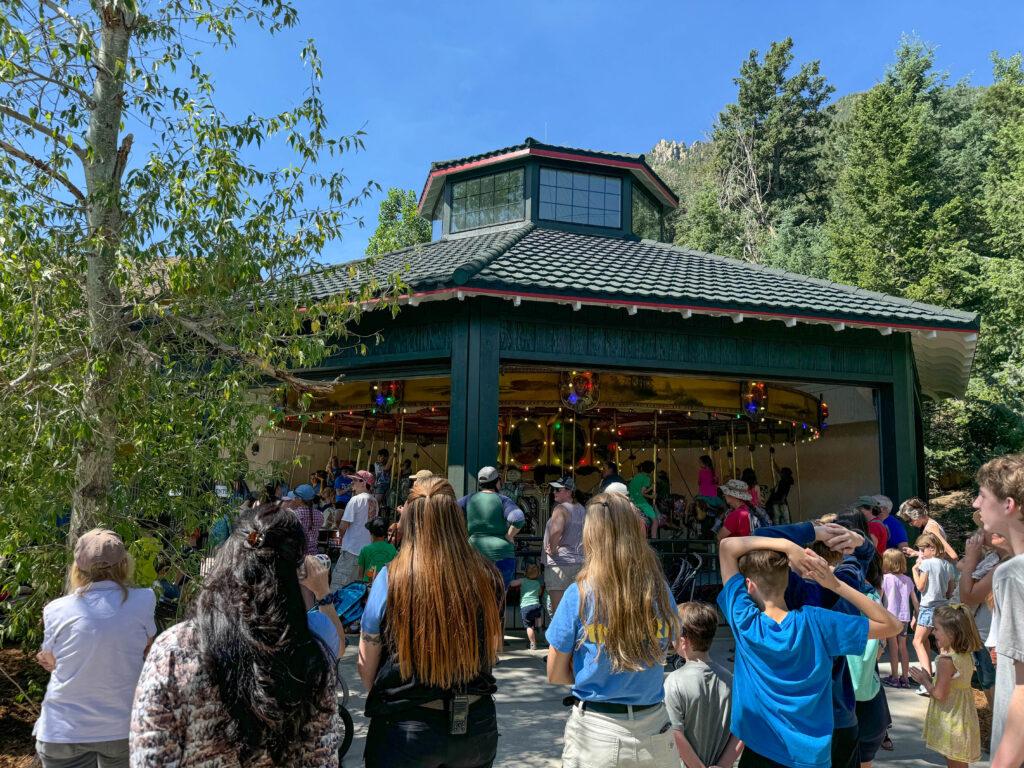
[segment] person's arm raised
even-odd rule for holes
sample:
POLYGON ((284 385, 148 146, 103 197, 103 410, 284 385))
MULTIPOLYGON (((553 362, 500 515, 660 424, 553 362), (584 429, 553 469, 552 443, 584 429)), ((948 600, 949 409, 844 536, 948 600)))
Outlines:
POLYGON ((869 621, 868 639, 884 639, 898 635, 902 628, 902 623, 879 602, 874 601, 858 590, 840 581, 835 575, 831 567, 822 559, 815 556, 815 560, 809 560, 806 570, 806 575, 825 588, 835 593, 838 597, 846 600, 865 616, 869 621))
POLYGON ((793 542, 786 539, 754 536, 746 537, 729 537, 719 542, 719 556, 721 577, 723 584, 738 572, 738 559, 750 551, 761 550, 770 550, 783 553, 788 557, 792 568, 802 573, 808 558, 819 558, 816 554, 802 548, 793 542))

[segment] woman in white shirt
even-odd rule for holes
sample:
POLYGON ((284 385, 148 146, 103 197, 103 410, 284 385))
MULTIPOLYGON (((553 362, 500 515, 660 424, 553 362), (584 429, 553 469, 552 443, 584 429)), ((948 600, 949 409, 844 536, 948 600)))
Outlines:
POLYGON ((39 717, 34 728, 37 752, 43 768, 75 768, 88 765, 103 768, 128 767, 128 738, 133 696, 148 648, 155 635, 155 593, 149 588, 129 588, 132 564, 122 540, 112 530, 94 529, 78 539, 70 572, 70 594, 48 603, 43 609, 44 641, 36 659, 51 675, 39 717))

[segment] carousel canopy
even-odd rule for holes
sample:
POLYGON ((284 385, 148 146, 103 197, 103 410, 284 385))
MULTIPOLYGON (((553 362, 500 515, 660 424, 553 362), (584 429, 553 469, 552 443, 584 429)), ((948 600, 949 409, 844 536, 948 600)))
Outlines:
POLYGON ((965 391, 980 329, 978 315, 887 295, 658 242, 570 232, 528 222, 461 236, 456 235, 381 256, 366 270, 355 270, 344 264, 307 276, 313 298, 325 298, 353 289, 370 274, 382 280, 398 271, 410 289, 403 301, 410 304, 485 296, 509 299, 516 307, 523 302, 552 302, 572 305, 575 310, 587 305, 619 307, 632 314, 638 311, 678 312, 685 318, 695 314, 732 317, 733 321, 780 321, 790 326, 800 323, 829 324, 839 333, 846 328, 873 328, 884 335, 910 332, 922 393, 933 398, 961 395, 965 391))

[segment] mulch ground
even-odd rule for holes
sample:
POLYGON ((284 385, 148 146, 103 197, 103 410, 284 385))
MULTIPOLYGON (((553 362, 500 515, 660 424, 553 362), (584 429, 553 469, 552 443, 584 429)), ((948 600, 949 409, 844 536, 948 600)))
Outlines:
POLYGON ((38 667, 30 656, 18 648, 0 648, 0 734, 0 768, 28 768, 39 764, 35 759, 34 740, 32 736, 32 727, 38 716, 38 706, 17 701, 19 689, 27 690, 32 681, 45 685, 46 673, 38 667))

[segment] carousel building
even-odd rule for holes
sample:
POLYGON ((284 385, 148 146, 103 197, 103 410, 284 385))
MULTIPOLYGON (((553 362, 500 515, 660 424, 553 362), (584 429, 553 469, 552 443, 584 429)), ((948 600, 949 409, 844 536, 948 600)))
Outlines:
MULTIPOLYGON (((581 490, 593 490, 609 461, 628 479, 646 459, 655 461, 660 494, 695 495, 698 458, 710 454, 722 481, 752 467, 767 491, 785 467, 796 477, 788 502, 794 521, 836 510, 863 493, 883 493, 897 500, 924 493, 921 401, 961 395, 966 388, 979 330, 978 316, 674 246, 664 241, 664 218, 679 201, 641 156, 551 146, 528 138, 523 144, 432 165, 420 198, 420 210, 434 221, 439 239, 380 257, 370 269, 381 281, 398 272, 405 284, 400 312, 367 311, 356 330, 370 340, 364 354, 349 349, 304 376, 343 377, 331 394, 314 400, 308 416, 290 418, 254 445, 256 464, 303 456, 310 470, 323 467, 331 455, 364 466, 385 446, 398 475, 402 462, 447 475, 459 492, 473 490, 477 468, 496 464, 532 513, 534 527, 542 524, 546 482, 573 473, 581 490)), ((312 295, 322 299, 353 289, 353 269, 342 265, 309 276, 312 295)))

